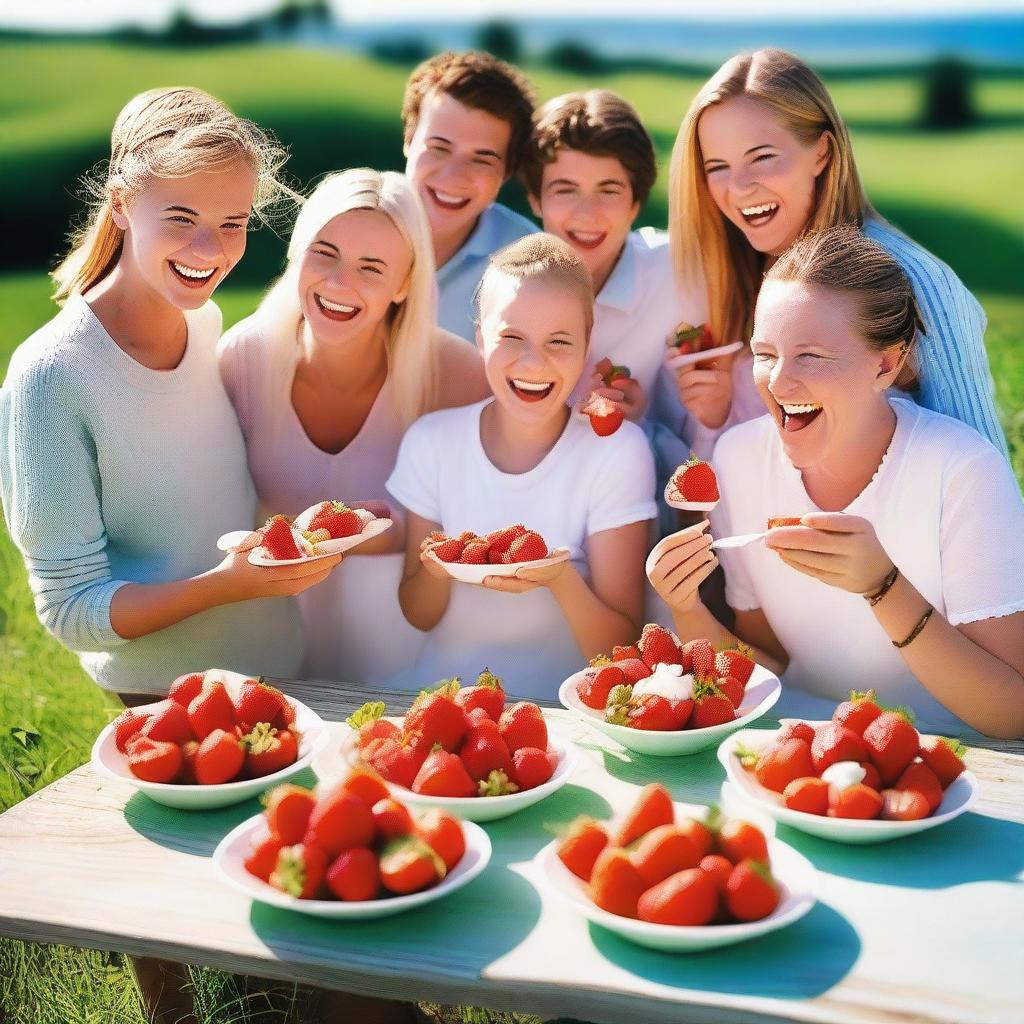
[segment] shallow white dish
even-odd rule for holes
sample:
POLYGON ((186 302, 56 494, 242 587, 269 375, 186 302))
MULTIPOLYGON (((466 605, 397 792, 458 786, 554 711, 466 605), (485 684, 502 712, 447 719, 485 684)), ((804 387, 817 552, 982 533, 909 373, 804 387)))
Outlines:
MULTIPOLYGON (((129 769, 126 755, 117 749, 112 722, 101 731, 92 748, 92 764, 102 772, 137 788, 157 803, 180 809, 199 810, 219 808, 242 802, 291 777, 309 765, 318 746, 325 736, 324 722, 316 713, 299 701, 290 698, 296 712, 295 727, 301 734, 297 761, 284 769, 263 777, 214 785, 155 783, 138 779, 129 769)), ((225 670, 217 670, 229 693, 235 697, 242 682, 252 677, 225 670)), ((144 711, 154 705, 141 705, 137 710, 144 711)))
POLYGON ((680 510, 709 512, 715 508, 719 502, 693 502, 682 499, 678 490, 674 484, 674 473, 666 484, 664 491, 664 498, 667 505, 680 510))
POLYGON ((700 362, 733 354, 744 347, 744 342, 739 341, 698 352, 681 354, 665 358, 664 365, 671 370, 676 370, 700 362))
POLYGON ((761 936, 792 924, 807 913, 815 904, 816 872, 810 862, 793 848, 775 839, 770 839, 768 845, 772 872, 781 889, 779 906, 768 917, 756 922, 699 926, 684 926, 657 924, 623 917, 598 908, 589 897, 586 883, 570 872, 556 855, 558 840, 552 841, 537 854, 534 861, 542 883, 554 896, 590 921, 616 933, 629 941, 658 950, 672 952, 700 951, 734 944, 761 936))
MULTIPOLYGON (((317 554, 304 556, 298 559, 274 559, 267 556, 262 546, 255 547, 249 553, 249 560, 251 564, 263 566, 284 566, 321 560, 350 550, 383 533, 394 524, 390 518, 378 518, 367 524, 361 533, 347 537, 317 543, 317 554)), ((246 539, 253 531, 233 531, 221 536, 217 542, 218 550, 228 551, 246 539)))
POLYGON ((279 891, 251 874, 245 869, 244 862, 251 851, 253 837, 262 833, 265 818, 261 814, 248 819, 225 836, 213 853, 213 865, 229 885, 255 901, 321 918, 359 920, 387 917, 441 899, 469 883, 485 869, 491 857, 491 841, 485 831, 471 822, 462 822, 467 849, 459 862, 437 885, 420 892, 365 901, 315 900, 299 899, 279 891))
MULTIPOLYGON (((400 801, 412 808, 439 808, 465 821, 492 821, 506 817, 533 805, 560 789, 569 781, 578 759, 578 749, 571 741, 554 736, 549 732, 549 748, 558 753, 558 763, 552 776, 548 781, 532 789, 501 796, 481 797, 443 797, 425 796, 393 783, 386 783, 400 801)), ((357 733, 348 726, 340 723, 329 742, 323 745, 312 762, 312 767, 322 784, 329 786, 335 781, 340 781, 359 760, 357 733)), ((400 725, 401 719, 390 719, 400 725)))
POLYGON ((636 752, 658 756, 672 756, 692 754, 716 745, 725 737, 767 713, 780 697, 781 685, 777 677, 761 666, 756 664, 734 721, 701 729, 688 729, 672 731, 647 731, 606 722, 600 711, 587 707, 578 697, 577 686, 585 670, 576 673, 561 683, 558 696, 564 707, 575 713, 585 722, 614 739, 626 748, 636 752))
POLYGON ((427 557, 443 568, 450 577, 458 581, 480 585, 487 576, 504 577, 515 577, 519 569, 538 569, 569 560, 572 554, 569 548, 555 548, 548 558, 524 562, 503 564, 466 564, 455 562, 445 562, 437 558, 436 554, 430 552, 427 557))
MULTIPOLYGON (((851 844, 866 844, 890 841, 924 831, 954 819, 969 809, 977 797, 977 782, 973 773, 965 770, 944 792, 942 802, 933 816, 912 821, 869 820, 833 818, 790 809, 784 805, 778 795, 760 785, 755 776, 744 768, 735 752, 739 744, 758 752, 770 744, 779 730, 761 730, 747 729, 729 736, 719 747, 718 758, 739 795, 779 822, 820 838, 851 844)), ((813 727, 823 723, 809 722, 813 727)))

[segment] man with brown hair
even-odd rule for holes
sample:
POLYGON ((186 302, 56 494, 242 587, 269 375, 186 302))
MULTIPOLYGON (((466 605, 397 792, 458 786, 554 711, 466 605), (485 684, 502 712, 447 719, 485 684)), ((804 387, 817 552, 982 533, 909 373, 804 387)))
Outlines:
POLYGON ((402 110, 407 177, 414 183, 426 210, 433 236, 439 294, 438 325, 471 341, 475 337, 471 300, 491 254, 536 229, 532 222, 495 201, 503 184, 519 169, 531 129, 533 109, 533 90, 523 73, 486 53, 471 51, 463 53, 444 52, 417 66, 407 83, 402 110))

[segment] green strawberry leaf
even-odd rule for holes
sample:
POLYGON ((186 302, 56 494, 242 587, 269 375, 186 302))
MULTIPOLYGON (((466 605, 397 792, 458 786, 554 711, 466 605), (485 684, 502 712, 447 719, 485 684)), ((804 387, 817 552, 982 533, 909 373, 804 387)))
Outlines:
POLYGON ((344 721, 353 729, 357 731, 365 724, 373 723, 385 714, 385 703, 380 701, 366 702, 344 721))

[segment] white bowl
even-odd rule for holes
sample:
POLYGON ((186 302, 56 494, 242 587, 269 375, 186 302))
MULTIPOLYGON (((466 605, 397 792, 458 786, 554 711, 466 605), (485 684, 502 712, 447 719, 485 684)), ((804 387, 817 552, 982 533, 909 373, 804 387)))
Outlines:
MULTIPOLYGON (((317 543, 317 554, 304 556, 297 559, 275 559, 268 556, 262 546, 255 547, 249 553, 249 560, 251 564, 263 566, 283 566, 321 560, 352 549, 383 533, 394 524, 390 518, 378 518, 366 524, 361 533, 347 537, 328 540, 317 543)), ((254 531, 232 531, 221 536, 217 542, 218 550, 229 551, 243 541, 254 531)))
POLYGON ((558 840, 554 840, 538 853, 534 862, 543 885, 558 899, 589 920, 637 944, 662 951, 675 952, 699 951, 725 946, 752 939, 787 926, 805 915, 815 904, 816 872, 810 862, 793 848, 774 838, 768 844, 772 872, 781 889, 779 906, 767 917, 755 922, 698 926, 688 926, 657 924, 619 916, 597 907, 589 897, 587 884, 569 871, 557 856, 558 840))
MULTIPOLYGON (((744 768, 735 752, 739 743, 756 752, 766 748, 777 734, 777 730, 744 730, 728 737, 719 747, 718 757, 738 794, 778 822, 823 839, 852 844, 866 844, 890 841, 933 828, 957 817, 969 809, 976 799, 978 790, 976 778, 970 771, 965 771, 944 791, 942 803, 932 816, 912 821, 869 820, 833 818, 790 809, 783 804, 780 796, 760 785, 755 776, 744 768)), ((824 723, 810 722, 813 727, 824 723)))
MULTIPOLYGON (((577 763, 578 750, 572 742, 552 736, 549 731, 549 748, 558 754, 558 762, 551 779, 535 788, 501 796, 481 797, 439 797, 422 795, 394 783, 386 783, 398 799, 412 808, 439 808, 465 821, 492 821, 506 817, 533 805, 560 789, 567 783, 577 763)), ((357 733, 345 724, 338 727, 341 734, 322 746, 313 762, 313 769, 323 784, 328 785, 335 781, 340 781, 359 760, 357 733)), ((401 719, 390 719, 399 725, 401 719)))
POLYGON ((577 693, 577 685, 586 669, 576 673, 561 683, 558 696, 564 707, 575 713, 585 722, 614 739, 628 749, 640 753, 658 756, 671 756, 692 754, 716 745, 725 737, 767 713, 780 697, 781 685, 778 678, 760 665, 755 666, 734 721, 706 728, 669 731, 642 730, 606 722, 602 713, 583 704, 577 693))
POLYGON ((249 873, 243 863, 252 850, 252 839, 264 830, 264 816, 259 814, 243 822, 222 839, 213 853, 213 864, 225 880, 234 888, 255 901, 321 918, 359 920, 387 917, 438 900, 463 887, 479 875, 490 861, 492 849, 489 837, 483 829, 471 822, 463 822, 466 850, 459 862, 437 885, 419 892, 364 901, 318 900, 296 898, 278 890, 249 873))
POLYGON ((743 348, 745 343, 739 341, 698 352, 680 354, 673 356, 667 356, 663 364, 671 370, 677 370, 704 361, 733 354, 743 348))
POLYGON ((441 561, 432 551, 427 557, 443 568, 450 577, 458 581, 480 585, 487 576, 504 577, 515 577, 519 569, 538 569, 569 560, 572 554, 569 548, 555 548, 547 558, 523 562, 503 564, 469 564, 441 561))
MULTIPOLYGON (((297 761, 286 768, 266 776, 215 785, 156 783, 137 778, 129 769, 127 757, 117 749, 113 722, 103 729, 94 743, 91 756, 93 765, 106 774, 134 786, 157 803, 180 809, 193 810, 221 808, 248 800, 296 774, 310 764, 316 749, 325 736, 324 722, 316 713, 299 701, 289 698, 296 711, 295 728, 301 733, 297 761)), ((252 677, 225 670, 216 670, 231 696, 235 696, 242 682, 252 677)), ((133 710, 146 711, 155 705, 141 705, 133 710)))

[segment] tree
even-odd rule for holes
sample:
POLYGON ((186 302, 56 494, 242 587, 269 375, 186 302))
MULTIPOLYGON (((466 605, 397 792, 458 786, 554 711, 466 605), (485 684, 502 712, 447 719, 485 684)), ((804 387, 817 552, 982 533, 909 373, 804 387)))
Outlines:
POLYGON ((511 63, 518 63, 522 54, 522 49, 519 37, 515 28, 510 23, 494 21, 486 23, 481 26, 477 35, 477 44, 480 50, 484 50, 501 60, 511 63))
POLYGON ((977 115, 972 96, 973 77, 971 68, 961 61, 954 58, 942 58, 928 68, 925 75, 924 109, 922 115, 923 126, 930 129, 955 130, 971 126, 977 122, 977 115))

